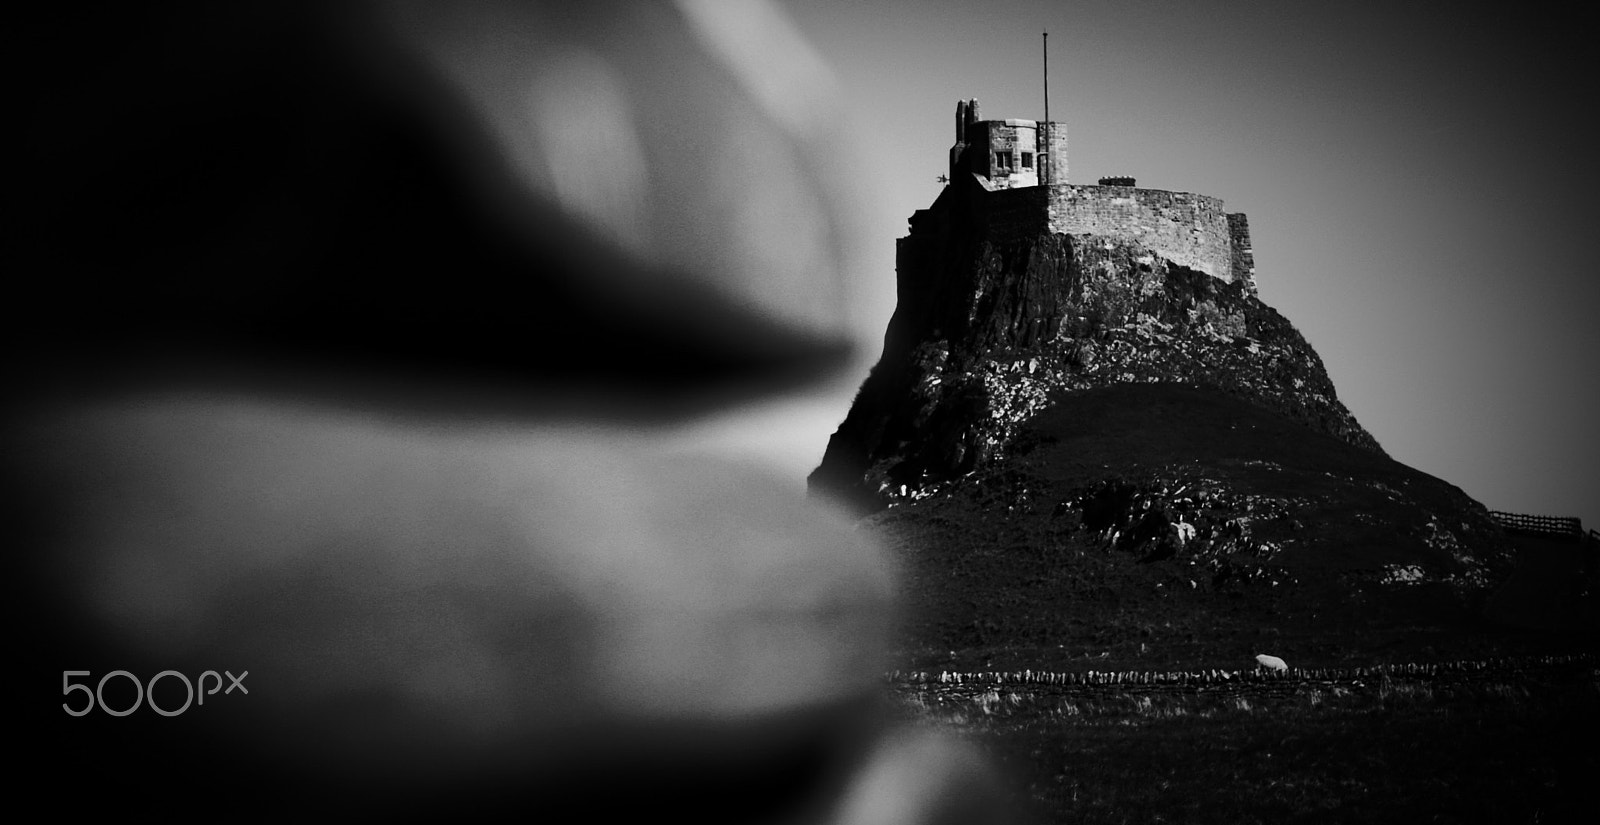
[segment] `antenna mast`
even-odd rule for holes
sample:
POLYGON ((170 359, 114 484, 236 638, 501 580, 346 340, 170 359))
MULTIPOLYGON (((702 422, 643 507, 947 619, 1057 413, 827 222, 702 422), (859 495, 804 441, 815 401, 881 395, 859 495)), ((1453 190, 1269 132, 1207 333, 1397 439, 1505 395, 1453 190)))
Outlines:
POLYGON ((1045 115, 1043 128, 1035 134, 1044 138, 1044 145, 1037 153, 1041 159, 1040 168, 1040 183, 1047 186, 1050 182, 1051 163, 1049 134, 1051 127, 1049 116, 1048 76, 1048 31, 1043 33, 1043 54, 1044 110, 1045 115))

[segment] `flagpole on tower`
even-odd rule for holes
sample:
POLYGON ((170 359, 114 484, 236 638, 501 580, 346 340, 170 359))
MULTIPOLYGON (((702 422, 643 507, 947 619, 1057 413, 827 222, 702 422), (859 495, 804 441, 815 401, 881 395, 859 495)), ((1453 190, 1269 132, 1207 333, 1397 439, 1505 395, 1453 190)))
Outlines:
POLYGON ((1043 69, 1044 91, 1044 120, 1043 129, 1037 131, 1036 135, 1044 139, 1044 144, 1037 153, 1041 157, 1040 170, 1040 183, 1046 185, 1050 184, 1051 174, 1051 163, 1053 159, 1050 155, 1051 144, 1049 138, 1051 126, 1049 116, 1048 73, 1048 31, 1043 33, 1043 69))

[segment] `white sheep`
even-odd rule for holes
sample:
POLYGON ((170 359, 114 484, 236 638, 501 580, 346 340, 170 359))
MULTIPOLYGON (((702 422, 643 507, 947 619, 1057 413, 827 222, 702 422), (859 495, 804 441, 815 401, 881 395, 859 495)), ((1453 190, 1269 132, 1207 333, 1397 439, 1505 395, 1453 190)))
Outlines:
POLYGON ((1288 667, 1286 663, 1283 659, 1274 656, 1263 654, 1259 654, 1255 657, 1259 666, 1275 672, 1281 673, 1286 672, 1288 667))

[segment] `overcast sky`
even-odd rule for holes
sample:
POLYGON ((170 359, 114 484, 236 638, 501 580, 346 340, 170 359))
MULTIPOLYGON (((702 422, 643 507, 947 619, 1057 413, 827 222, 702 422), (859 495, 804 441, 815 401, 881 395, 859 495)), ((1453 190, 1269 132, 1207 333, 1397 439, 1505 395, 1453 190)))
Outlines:
MULTIPOLYGON (((1493 510, 1582 517, 1586 527, 1600 527, 1600 431, 1594 361, 1600 353, 1600 275, 1591 256, 1600 212, 1587 201, 1600 183, 1590 124, 1598 84, 1588 48, 1596 28, 1573 13, 1518 3, 1497 14, 1475 7, 1427 3, 1398 12, 1387 3, 1177 2, 1138 0, 832 3, 796 0, 782 5, 835 71, 844 97, 838 148, 866 165, 855 194, 864 230, 858 320, 874 360, 894 301, 894 239, 905 234, 907 217, 939 195, 958 99, 978 98, 984 119, 1043 118, 1041 32, 1050 32, 1050 113, 1069 133, 1069 180, 1086 184, 1111 173, 1135 176, 1140 186, 1213 195, 1250 217, 1260 298, 1288 317, 1320 353, 1343 401, 1393 458, 1459 486, 1493 510)), ((788 442, 795 465, 813 468, 865 370, 810 407, 807 422, 788 442)))

